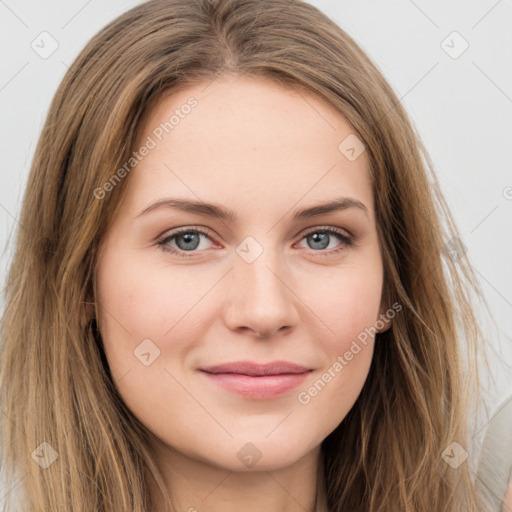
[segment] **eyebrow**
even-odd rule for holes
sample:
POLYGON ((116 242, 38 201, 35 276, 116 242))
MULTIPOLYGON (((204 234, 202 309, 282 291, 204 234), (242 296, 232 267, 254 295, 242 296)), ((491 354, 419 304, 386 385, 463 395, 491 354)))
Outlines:
MULTIPOLYGON (((171 208, 208 217, 215 218, 223 221, 228 220, 232 222, 236 220, 236 214, 233 210, 227 209, 217 204, 174 198, 164 198, 150 205, 137 215, 137 218, 161 207, 171 208)), ((326 203, 316 205, 300 210, 294 210, 293 221, 302 220, 336 211, 341 211, 353 208, 359 209, 364 212, 367 217, 369 217, 367 207, 360 201, 354 198, 348 197, 340 197, 326 203)))

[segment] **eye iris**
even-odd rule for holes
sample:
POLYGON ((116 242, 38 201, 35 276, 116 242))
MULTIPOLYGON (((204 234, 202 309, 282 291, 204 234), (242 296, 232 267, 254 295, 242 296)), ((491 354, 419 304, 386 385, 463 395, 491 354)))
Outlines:
POLYGON ((320 248, 319 246, 313 247, 311 248, 318 249, 324 249, 328 246, 329 242, 329 237, 330 235, 326 233, 315 233, 308 235, 307 239, 312 239, 314 244, 319 243, 320 243, 320 248))
MULTIPOLYGON (((189 251, 197 249, 200 242, 201 233, 192 231, 182 233, 178 233, 169 238, 176 240, 176 244, 180 250, 189 251)), ((322 250, 328 247, 331 233, 322 231, 319 231, 308 234, 306 238, 311 248, 319 250, 322 250)))
POLYGON ((181 250, 185 250, 196 249, 199 244, 199 233, 186 233, 176 236, 176 244, 181 250), (181 244, 179 240, 185 239, 185 244, 181 244), (187 244, 190 244, 192 241, 192 246, 187 244))

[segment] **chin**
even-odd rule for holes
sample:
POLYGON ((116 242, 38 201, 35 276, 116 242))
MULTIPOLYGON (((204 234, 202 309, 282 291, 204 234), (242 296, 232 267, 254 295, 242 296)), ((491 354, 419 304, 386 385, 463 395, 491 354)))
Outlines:
POLYGON ((294 441, 292 442, 288 436, 288 444, 285 439, 276 436, 275 440, 265 439, 264 434, 259 437, 246 439, 242 441, 240 438, 233 440, 229 444, 229 446, 221 447, 218 446, 214 453, 209 453, 207 463, 214 465, 230 471, 239 472, 264 471, 274 471, 282 469, 292 465, 306 455, 314 446, 310 448, 301 440, 294 441))

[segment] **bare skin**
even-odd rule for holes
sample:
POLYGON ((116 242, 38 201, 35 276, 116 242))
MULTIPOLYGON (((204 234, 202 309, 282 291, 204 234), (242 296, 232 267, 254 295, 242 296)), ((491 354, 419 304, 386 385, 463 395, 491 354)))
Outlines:
POLYGON ((512 512, 512 479, 509 483, 508 491, 503 506, 503 512, 512 512))
MULTIPOLYGON (((353 343, 357 336, 375 324, 390 306, 381 303, 383 274, 366 152, 351 162, 337 147, 353 130, 341 114, 314 96, 262 79, 224 75, 209 85, 194 86, 163 98, 150 115, 139 143, 143 144, 154 130, 193 95, 198 103, 133 169, 119 213, 104 238, 97 266, 98 321, 111 371, 123 400, 149 431, 176 511, 240 512, 313 512, 315 504, 321 442, 338 426, 356 401, 368 374, 375 342, 372 333, 356 354, 353 343), (300 385, 277 396, 256 399, 222 388, 200 371, 200 367, 243 360, 265 363, 281 359, 303 365, 311 370, 300 385), (152 204, 170 197, 217 204, 235 213, 236 220, 219 219, 160 205, 142 214, 152 204), (335 200, 347 196, 362 203, 366 209, 353 207, 294 220, 295 211, 335 200), (345 235, 353 237, 353 246, 334 234, 315 235, 330 227, 345 235), (144 339, 146 359, 158 356, 147 366, 134 353, 144 339), (189 233, 169 239, 177 228, 187 228, 189 233), (309 390, 320 380, 325 385, 315 392, 309 390), (208 235, 194 234, 194 228, 206 230, 208 235), (342 370, 332 369, 342 356, 342 370)), ((156 512, 165 510, 160 501, 156 512)))

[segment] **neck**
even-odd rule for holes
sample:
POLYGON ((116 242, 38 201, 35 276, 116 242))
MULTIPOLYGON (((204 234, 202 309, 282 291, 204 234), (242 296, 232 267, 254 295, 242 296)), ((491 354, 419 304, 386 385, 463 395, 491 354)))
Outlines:
POLYGON ((154 487, 152 491, 155 501, 154 512, 177 512, 182 511, 193 512, 204 510, 211 512, 259 512, 264 509, 282 512, 326 512, 322 453, 319 446, 290 465, 282 468, 266 470, 262 468, 257 471, 236 472, 190 458, 166 446, 166 450, 160 453, 158 463, 172 501, 168 505, 159 491, 154 487))

